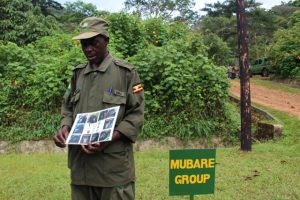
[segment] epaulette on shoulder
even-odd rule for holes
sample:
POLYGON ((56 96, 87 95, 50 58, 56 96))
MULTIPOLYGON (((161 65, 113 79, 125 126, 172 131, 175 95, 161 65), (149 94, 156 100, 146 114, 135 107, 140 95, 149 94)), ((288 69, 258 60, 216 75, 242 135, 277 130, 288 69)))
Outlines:
POLYGON ((126 68, 130 70, 130 71, 134 69, 134 66, 126 61, 118 59, 114 59, 114 61, 113 62, 118 66, 126 68))
POLYGON ((73 70, 81 69, 86 67, 86 64, 80 64, 76 66, 75 66, 73 70))

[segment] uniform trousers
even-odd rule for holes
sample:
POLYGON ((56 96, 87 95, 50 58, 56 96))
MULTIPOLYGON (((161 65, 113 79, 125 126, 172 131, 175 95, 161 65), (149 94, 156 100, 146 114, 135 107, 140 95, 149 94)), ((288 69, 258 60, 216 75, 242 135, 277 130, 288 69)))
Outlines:
POLYGON ((125 185, 113 187, 98 187, 81 185, 77 185, 71 184, 71 194, 72 200, 134 200, 135 198, 135 184, 136 183, 132 182, 125 185))

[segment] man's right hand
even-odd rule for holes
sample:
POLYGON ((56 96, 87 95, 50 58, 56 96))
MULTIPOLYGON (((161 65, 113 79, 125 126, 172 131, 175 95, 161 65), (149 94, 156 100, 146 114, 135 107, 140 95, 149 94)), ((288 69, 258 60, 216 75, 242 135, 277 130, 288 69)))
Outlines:
POLYGON ((69 126, 63 126, 62 128, 57 131, 57 132, 53 137, 54 143, 55 141, 56 146, 63 148, 67 146, 66 145, 65 143, 71 129, 69 126))

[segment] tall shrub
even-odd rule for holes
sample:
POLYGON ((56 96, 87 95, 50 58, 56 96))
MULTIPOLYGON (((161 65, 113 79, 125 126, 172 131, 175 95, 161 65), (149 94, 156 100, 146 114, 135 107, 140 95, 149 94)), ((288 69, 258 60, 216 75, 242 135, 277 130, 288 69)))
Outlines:
POLYGON ((283 29, 276 32, 274 38, 275 42, 272 46, 270 52, 271 63, 276 70, 276 75, 280 78, 288 78, 300 80, 300 42, 299 37, 300 39, 300 33, 299 29, 300 23, 297 23, 292 27, 288 29, 283 29))
POLYGON ((206 48, 203 44, 201 36, 192 34, 180 39, 171 41, 162 47, 150 46, 131 58, 130 61, 136 66, 145 85, 146 107, 146 123, 141 137, 153 137, 171 135, 184 139, 202 136, 211 136, 223 132, 234 133, 235 128, 230 129, 228 125, 231 119, 228 114, 226 106, 226 102, 228 95, 228 89, 229 85, 223 68, 213 65, 207 57, 206 48))
POLYGON ((206 48, 203 44, 200 35, 190 35, 183 39, 171 41, 167 45, 160 47, 151 46, 130 59, 138 69, 141 77, 144 82, 147 98, 147 103, 148 109, 152 112, 162 112, 166 110, 188 110, 196 108, 207 112, 207 114, 212 114, 211 107, 217 113, 221 112, 223 102, 227 97, 228 82, 225 77, 224 69, 213 65, 206 56, 206 48))
POLYGON ((109 23, 110 29, 109 27, 110 33, 110 47, 115 50, 121 54, 123 58, 126 58, 134 55, 141 49, 145 46, 145 44, 144 33, 141 24, 141 20, 138 16, 126 14, 127 13, 120 12, 122 13, 113 13, 105 16, 109 23))
POLYGON ((19 45, 23 45, 28 44, 34 41, 39 37, 49 35, 54 32, 53 31, 58 29, 57 23, 54 17, 50 16, 44 16, 41 12, 40 8, 33 6, 30 0, 0 0, 0 40, 8 41, 13 42, 19 45))

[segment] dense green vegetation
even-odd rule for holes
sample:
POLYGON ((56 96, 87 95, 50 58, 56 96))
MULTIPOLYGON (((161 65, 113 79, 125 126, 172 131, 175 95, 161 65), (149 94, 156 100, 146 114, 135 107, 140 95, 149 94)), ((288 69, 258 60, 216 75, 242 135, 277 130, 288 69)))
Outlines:
MULTIPOLYGON (((93 5, 78 1, 62 5, 52 0, 36 0, 8 1, 4 0, 0 4, 0 42, 0 139, 15 141, 26 139, 38 139, 51 136, 59 126, 59 108, 62 97, 67 87, 74 66, 85 61, 78 42, 70 40, 77 32, 77 24, 86 16, 101 16, 110 23, 110 52, 117 57, 128 60, 135 65, 145 85, 146 104, 146 122, 141 138, 159 138, 163 136, 170 135, 185 139, 202 136, 220 135, 227 139, 237 135, 239 126, 232 113, 234 109, 227 105, 228 85, 223 65, 236 62, 237 48, 234 9, 235 1, 228 0, 223 3, 210 4, 206 6, 207 15, 201 17, 192 10, 193 0, 165 1, 158 5, 156 1, 148 1, 142 6, 137 6, 143 1, 126 1, 126 5, 134 14, 128 12, 112 13, 100 11, 93 5), (174 12, 179 15, 170 15, 174 12), (142 12, 148 15, 141 16, 142 12)), ((299 30, 299 1, 294 1, 274 7, 269 11, 264 10, 254 1, 247 1, 247 8, 250 50, 251 59, 263 56, 270 56, 278 77, 299 79, 299 30)))
POLYGON ((0 40, 9 41, 13 42, 17 44, 22 45, 30 43, 34 41, 39 37, 51 34, 58 28, 55 18, 50 15, 45 16, 41 13, 41 9, 38 7, 34 7, 30 1, 26 0, 1 0, 0 5, 0 40))
MULTIPOLYGON (((223 135, 236 135, 238 130, 238 123, 233 126, 228 126, 233 120, 227 105, 228 85, 224 69, 214 64, 207 56, 207 48, 204 44, 202 36, 190 31, 188 25, 181 21, 167 21, 162 18, 151 18, 143 20, 138 16, 122 12, 120 13, 105 13, 99 14, 110 23, 110 33, 111 39, 109 48, 111 53, 116 56, 128 60, 136 66, 145 85, 146 105, 146 123, 141 138, 158 138, 169 135, 183 139, 187 139, 200 136, 223 135)), ((6 140, 17 141, 27 139, 38 139, 46 137, 51 137, 59 125, 59 108, 62 97, 67 87, 74 66, 85 61, 78 42, 70 40, 75 33, 57 28, 62 25, 60 18, 66 19, 63 14, 57 18, 56 26, 48 36, 41 35, 35 41, 19 43, 4 38, 0 43, 1 60, 0 77, 1 83, 0 98, 0 131, 0 140, 6 140)), ((96 12, 93 6, 87 5, 81 2, 67 3, 67 12, 73 12, 70 22, 76 21, 83 16, 87 16, 101 13, 96 12)))
POLYGON ((289 77, 290 78, 300 80, 300 42, 299 37, 300 39, 300 33, 299 29, 300 25, 300 11, 296 11, 294 14, 289 17, 288 28, 286 29, 281 29, 276 32, 274 37, 275 41, 272 47, 270 52, 270 56, 272 61, 272 64, 276 71, 277 76, 281 78, 289 77))

